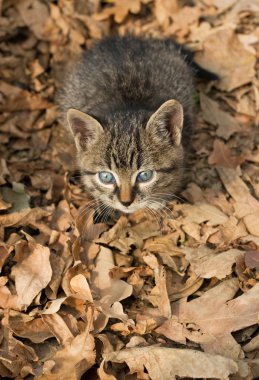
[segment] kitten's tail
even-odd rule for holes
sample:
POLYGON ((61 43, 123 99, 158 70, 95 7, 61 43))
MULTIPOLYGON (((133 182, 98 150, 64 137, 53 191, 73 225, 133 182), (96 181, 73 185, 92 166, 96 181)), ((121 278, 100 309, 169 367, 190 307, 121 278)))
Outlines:
POLYGON ((179 48, 180 54, 182 54, 186 62, 193 71, 195 76, 198 78, 206 80, 211 81, 219 80, 220 78, 218 75, 210 71, 203 68, 194 61, 193 56, 194 58, 194 54, 193 52, 177 43, 175 43, 178 48, 179 48))
POLYGON ((195 76, 201 79, 212 81, 218 80, 220 79, 218 75, 212 72, 205 69, 198 65, 195 61, 191 60, 192 61, 187 61, 188 65, 190 66, 193 71, 195 76))

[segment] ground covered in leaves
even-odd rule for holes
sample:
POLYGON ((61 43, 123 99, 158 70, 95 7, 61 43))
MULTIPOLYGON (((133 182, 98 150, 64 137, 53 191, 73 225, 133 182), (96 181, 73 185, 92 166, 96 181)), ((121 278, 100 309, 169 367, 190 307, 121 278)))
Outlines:
POLYGON ((258 119, 259 101, 258 78, 259 3, 255 0, 105 0, 62 0, 58 1, 22 0, 5 0, 0 2, 1 12, 0 50, 1 54, 0 108, 1 112, 0 153, 0 377, 19 379, 72 380, 76 379, 127 380, 139 379, 166 380, 177 378, 254 379, 259 377, 259 331, 258 326, 259 304, 259 148, 258 119), (94 40, 115 33, 124 34, 129 32, 144 35, 172 37, 195 51, 195 59, 202 66, 218 74, 221 79, 214 83, 197 83, 197 127, 192 141, 193 149, 188 165, 189 178, 188 185, 174 202, 162 214, 151 216, 141 212, 127 218, 123 215, 113 226, 102 223, 93 224, 93 213, 79 184, 78 174, 71 164, 74 153, 59 122, 54 96, 67 63, 71 63, 83 49, 91 46, 94 40))

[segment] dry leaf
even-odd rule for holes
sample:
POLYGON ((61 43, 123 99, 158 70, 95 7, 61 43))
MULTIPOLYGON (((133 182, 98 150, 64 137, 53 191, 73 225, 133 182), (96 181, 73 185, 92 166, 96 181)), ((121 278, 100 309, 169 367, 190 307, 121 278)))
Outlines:
POLYGON ((111 353, 104 356, 105 361, 110 361, 118 363, 126 362, 130 370, 130 373, 134 373, 144 371, 144 367, 146 368, 152 380, 171 380, 176 379, 176 376, 182 377, 199 378, 216 378, 224 380, 227 380, 229 375, 237 372, 238 370, 237 364, 233 360, 217 355, 212 355, 197 351, 186 349, 162 348, 163 347, 149 346, 151 347, 146 347, 127 349, 111 353))
POLYGON ((49 259, 50 252, 48 248, 40 245, 29 242, 27 246, 22 243, 16 253, 16 258, 19 262, 12 268, 12 276, 14 277, 16 290, 20 304, 25 308, 29 306, 33 300, 39 293, 43 289, 47 286, 51 279, 52 271, 49 259), (20 250, 24 250, 23 252, 20 250))
POLYGON ((256 268, 258 271, 259 267, 259 251, 247 251, 249 252, 245 252, 245 262, 246 266, 247 266, 251 268, 256 268))
POLYGON ((254 68, 256 59, 254 55, 247 51, 234 32, 234 30, 229 27, 223 27, 215 30, 207 37, 203 43, 203 51, 196 53, 195 58, 196 62, 205 68, 219 75, 220 81, 215 85, 222 90, 230 91, 245 84, 250 82, 254 76, 254 68))
POLYGON ((110 17, 110 16, 114 16, 114 18, 115 22, 120 23, 121 23, 130 12, 134 14, 136 14, 140 12, 141 8, 141 3, 146 4, 150 2, 152 0, 124 0, 123 2, 119 0, 110 0, 112 1, 110 2, 114 4, 112 7, 106 8, 100 13, 96 14, 95 17, 98 20, 104 20, 110 17))
POLYGON ((234 299, 232 299, 238 289, 238 281, 234 278, 229 280, 226 280, 215 287, 206 292, 200 297, 184 304, 180 305, 179 300, 173 309, 174 314, 178 316, 178 321, 182 323, 195 323, 201 330, 202 334, 197 340, 201 342, 205 349, 212 353, 225 353, 230 357, 236 359, 240 353, 236 342, 231 335, 232 332, 239 330, 245 327, 253 325, 258 322, 259 302, 258 294, 259 288, 259 284, 256 285, 246 293, 234 299))
POLYGON ((199 224, 205 222, 210 226, 214 226, 222 224, 227 221, 227 216, 221 211, 216 207, 206 203, 198 202, 194 205, 189 205, 185 204, 176 206, 175 209, 180 210, 184 216, 183 223, 189 223, 191 222, 199 224))
POLYGON ((219 279, 223 279, 232 272, 232 267, 238 258, 244 257, 244 252, 240 250, 236 249, 231 249, 227 251, 218 253, 210 249, 205 246, 203 248, 202 246, 196 249, 188 248, 183 248, 186 255, 187 260, 191 263, 192 269, 196 274, 198 276, 204 278, 210 278, 215 277, 219 279))
POLYGON ((228 192, 236 202, 235 206, 235 210, 238 217, 243 217, 247 215, 259 212, 259 202, 251 195, 249 190, 247 186, 238 175, 235 170, 229 168, 217 167, 217 170, 219 174, 220 178, 228 192))
POLYGON ((92 294, 91 293, 88 283, 86 279, 82 274, 79 274, 75 276, 70 280, 70 285, 73 290, 77 293, 76 296, 85 300, 90 301, 88 302, 93 302, 92 294))
POLYGON ((179 343, 182 344, 186 344, 186 337, 187 333, 186 330, 182 324, 178 322, 176 317, 172 316, 171 318, 166 321, 160 326, 155 330, 158 334, 161 334, 165 336, 169 339, 179 343))
POLYGON ((225 139, 226 141, 233 134, 241 130, 240 126, 238 122, 235 118, 225 111, 221 110, 217 102, 211 99, 202 93, 200 95, 200 100, 203 118, 207 122, 218 127, 216 131, 217 136, 225 139))
POLYGON ((209 164, 214 164, 219 166, 222 167, 235 169, 246 160, 244 156, 235 156, 231 155, 231 152, 226 144, 220 140, 216 139, 213 144, 213 150, 208 159, 209 164))
POLYGON ((50 107, 50 103, 46 100, 45 100, 39 95, 33 94, 27 91, 15 86, 13 86, 1 80, 0 85, 0 89, 1 93, 3 93, 5 101, 0 106, 0 111, 11 112, 22 110, 42 110, 50 107))
POLYGON ((177 0, 156 0, 155 3, 155 8, 154 10, 155 16, 158 21, 158 23, 164 27, 168 27, 169 23, 170 23, 170 19, 172 19, 173 14, 175 14, 178 10, 179 9, 178 2, 177 0))
POLYGON ((32 343, 40 343, 53 336, 52 332, 44 323, 41 318, 30 317, 24 314, 19 313, 19 314, 9 316, 8 320, 2 320, 3 325, 9 326, 9 327, 16 335, 20 337, 29 339, 32 343))
POLYGON ((155 281, 156 285, 152 290, 148 298, 149 300, 154 306, 158 306, 162 316, 166 318, 171 318, 171 308, 166 285, 166 272, 163 266, 159 265, 157 259, 154 255, 150 254, 146 254, 143 258, 146 263, 154 270, 155 281))
POLYGON ((54 361, 54 365, 49 373, 44 374, 38 377, 41 380, 80 380, 82 375, 90 368, 94 365, 95 359, 94 344, 94 340, 93 336, 89 334, 87 330, 86 331, 78 335, 74 338, 62 348, 56 352, 52 359, 54 361))
POLYGON ((46 4, 38 0, 21 0, 16 4, 17 8, 21 15, 24 21, 31 29, 36 36, 36 37, 40 39, 44 39, 49 40, 47 39, 53 38, 53 34, 56 32, 55 27, 52 20, 49 16, 49 10, 46 4))
POLYGON ((244 217, 244 219, 243 219, 247 229, 249 232, 249 233, 259 237, 259 213, 255 213, 253 214, 249 214, 244 217))

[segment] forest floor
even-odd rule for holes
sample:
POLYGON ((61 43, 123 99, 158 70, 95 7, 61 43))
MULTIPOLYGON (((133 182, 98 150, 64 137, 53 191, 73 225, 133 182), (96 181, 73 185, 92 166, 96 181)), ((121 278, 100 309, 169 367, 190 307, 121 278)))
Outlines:
POLYGON ((0 272, 0 378, 60 380, 91 379, 111 380, 136 379, 169 380, 177 378, 254 379, 259 377, 259 147, 258 119, 259 113, 258 63, 259 47, 259 2, 255 0, 62 0, 58 1, 22 0, 2 0, 0 4, 1 11, 0 24, 1 73, 0 90, 0 272), (220 76, 219 82, 197 83, 197 123, 192 142, 193 149, 188 166, 189 178, 187 187, 160 217, 152 217, 140 212, 127 218, 123 215, 113 226, 103 223, 93 224, 84 194, 72 164, 74 152, 58 118, 54 97, 67 63, 72 63, 81 51, 103 36, 128 33, 149 36, 172 38, 194 50, 196 62, 220 76))

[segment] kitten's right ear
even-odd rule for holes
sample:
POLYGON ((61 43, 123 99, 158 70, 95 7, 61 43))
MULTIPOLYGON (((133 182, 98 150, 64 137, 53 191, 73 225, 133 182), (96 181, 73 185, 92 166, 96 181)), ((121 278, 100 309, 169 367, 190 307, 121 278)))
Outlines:
POLYGON ((98 137, 103 131, 101 124, 95 119, 89 115, 75 109, 69 109, 67 113, 67 120, 73 134, 78 151, 83 151, 87 149, 98 137))
POLYGON ((160 133, 162 135, 169 134, 172 142, 177 146, 179 146, 181 142, 183 124, 184 118, 182 105, 175 99, 170 99, 162 104, 154 114, 149 118, 146 129, 151 132, 154 136, 160 133))

